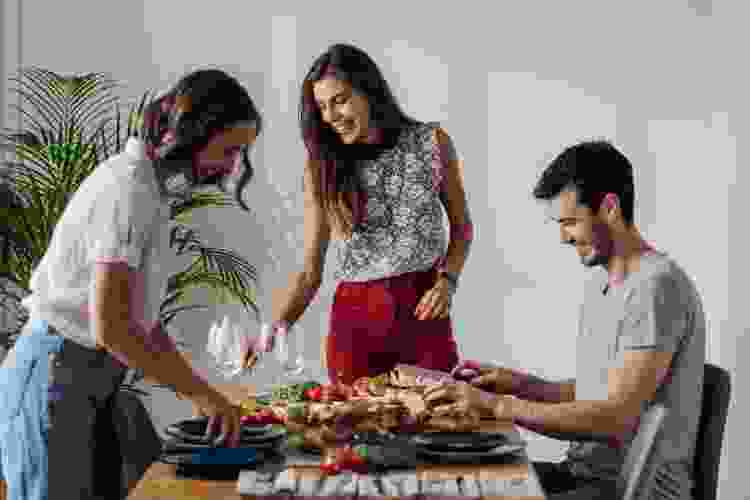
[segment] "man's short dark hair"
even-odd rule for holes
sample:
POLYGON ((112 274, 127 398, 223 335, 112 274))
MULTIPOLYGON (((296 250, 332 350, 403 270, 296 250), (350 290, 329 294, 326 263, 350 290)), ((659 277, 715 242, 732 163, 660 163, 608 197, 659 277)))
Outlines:
POLYGON ((634 184, 632 166, 629 160, 608 141, 598 140, 582 142, 567 148, 553 160, 551 164, 545 169, 533 190, 533 197, 538 200, 552 200, 566 190, 576 191, 578 204, 590 208, 594 213, 598 211, 604 197, 608 192, 618 196, 622 214, 626 224, 632 224, 634 216, 634 184))

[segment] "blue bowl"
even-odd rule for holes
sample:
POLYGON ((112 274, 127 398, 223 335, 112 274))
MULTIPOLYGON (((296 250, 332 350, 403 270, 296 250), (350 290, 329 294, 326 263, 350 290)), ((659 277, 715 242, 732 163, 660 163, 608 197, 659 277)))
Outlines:
POLYGON ((192 465, 236 465, 240 466, 254 464, 258 461, 258 451, 254 448, 245 447, 231 448, 222 447, 220 448, 207 448, 190 453, 190 458, 182 463, 192 465))

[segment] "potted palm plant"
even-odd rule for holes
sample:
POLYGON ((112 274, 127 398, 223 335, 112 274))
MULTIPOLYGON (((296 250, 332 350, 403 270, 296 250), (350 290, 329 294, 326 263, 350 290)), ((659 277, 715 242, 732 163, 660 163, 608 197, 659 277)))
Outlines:
MULTIPOLYGON (((10 79, 22 104, 11 106, 23 118, 22 130, 5 131, 0 135, 3 157, 0 163, 0 311, 7 318, 0 330, 0 347, 10 348, 29 317, 20 302, 29 292, 28 286, 31 274, 47 249, 55 226, 72 194, 101 161, 121 151, 128 137, 138 135, 140 117, 151 93, 146 93, 122 116, 117 82, 100 73, 66 76, 31 66, 10 79)), ((257 276, 255 268, 240 255, 229 249, 213 247, 201 239, 198 231, 190 222, 190 213, 197 208, 232 207, 235 201, 224 193, 204 193, 171 202, 171 226, 170 245, 177 255, 191 256, 188 267, 169 278, 160 313, 168 332, 175 317, 184 312, 206 308, 206 304, 190 303, 190 292, 197 288, 208 288, 217 303, 239 302, 248 312, 258 313, 254 293, 257 276)), ((137 481, 160 450, 158 437, 138 396, 148 394, 135 387, 143 375, 132 370, 121 386, 118 404, 125 408, 117 416, 121 430, 138 439, 138 450, 123 450, 123 454, 136 453, 124 462, 123 473, 127 490, 137 481)))

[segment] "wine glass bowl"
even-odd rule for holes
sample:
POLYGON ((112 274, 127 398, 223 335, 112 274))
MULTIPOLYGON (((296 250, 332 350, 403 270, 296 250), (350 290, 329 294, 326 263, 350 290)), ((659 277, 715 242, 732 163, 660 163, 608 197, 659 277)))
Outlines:
POLYGON ((276 358, 279 363, 281 368, 281 372, 277 378, 279 383, 288 383, 300 378, 305 372, 306 364, 305 359, 298 345, 300 340, 301 332, 295 332, 293 341, 288 334, 279 336, 276 340, 276 358))
POLYGON ((290 377, 296 377, 304 373, 305 369, 305 361, 303 355, 298 355, 292 363, 292 361, 288 361, 282 364, 282 368, 285 376, 290 377))

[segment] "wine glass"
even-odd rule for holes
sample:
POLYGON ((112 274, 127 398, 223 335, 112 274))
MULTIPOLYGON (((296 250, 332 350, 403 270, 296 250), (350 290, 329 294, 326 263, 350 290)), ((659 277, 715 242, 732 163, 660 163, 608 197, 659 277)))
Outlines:
POLYGON ((284 334, 276 336, 276 358, 280 365, 281 370, 277 378, 277 384, 288 383, 292 383, 302 380, 306 372, 306 363, 301 346, 300 337, 304 335, 297 327, 291 339, 289 334, 284 334))
POLYGON ((232 322, 225 316, 221 322, 212 324, 208 337, 207 351, 210 356, 211 363, 216 371, 220 373, 226 380, 236 380, 240 377, 247 374, 241 362, 243 352, 247 347, 246 335, 240 325, 232 322))

